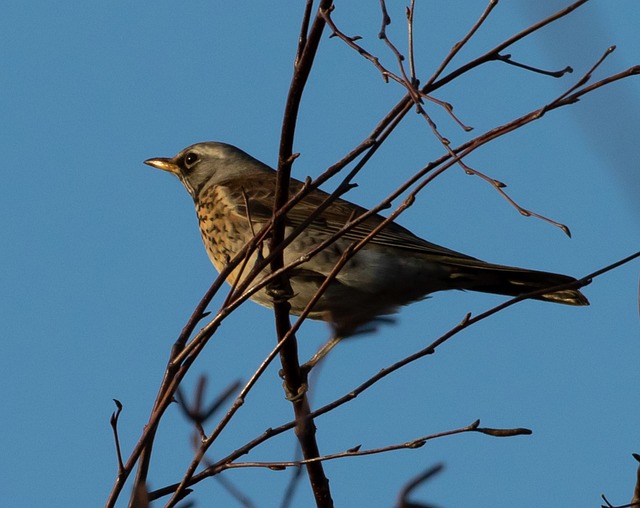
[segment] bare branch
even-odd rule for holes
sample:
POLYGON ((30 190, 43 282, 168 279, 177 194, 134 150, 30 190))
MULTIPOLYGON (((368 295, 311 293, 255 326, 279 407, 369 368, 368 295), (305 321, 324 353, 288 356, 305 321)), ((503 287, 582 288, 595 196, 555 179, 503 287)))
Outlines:
MULTIPOLYGON (((489 61, 498 59, 499 54, 508 47, 525 38, 546 26, 568 15, 581 6, 590 0, 579 0, 564 8, 537 23, 530 26, 499 44, 481 56, 463 65, 442 78, 437 80, 430 80, 422 89, 427 93, 443 86, 454 79, 480 65, 489 61)), ((480 19, 484 21, 485 17, 480 19)))
POLYGON ((110 420, 110 424, 112 428, 114 436, 118 465, 118 474, 120 475, 124 470, 124 466, 122 458, 121 450, 117 426, 120 415, 123 407, 120 401, 116 399, 113 399, 117 409, 111 416, 110 420))
POLYGON ((415 66, 414 41, 414 34, 413 30, 414 26, 415 0, 411 0, 411 5, 406 9, 407 25, 408 44, 409 52, 409 63, 411 79, 411 82, 417 84, 417 78, 415 66))
POLYGON ((557 78, 563 77, 565 74, 574 72, 570 65, 559 71, 549 71, 524 64, 514 61, 508 53, 507 55, 498 55, 496 60, 521 68, 537 73, 548 76, 552 77, 557 78))
MULTIPOLYGON (((479 429, 479 420, 477 420, 470 425, 456 429, 423 436, 406 442, 376 448, 366 449, 362 449, 360 445, 355 446, 348 450, 311 459, 296 461, 260 462, 245 462, 229 463, 224 466, 229 469, 253 467, 265 467, 271 469, 283 469, 293 467, 298 467, 313 461, 326 461, 344 458, 364 456, 372 455, 405 449, 415 449, 423 447, 429 441, 444 437, 471 432, 478 432, 497 437, 507 437, 526 434, 532 431, 517 433, 510 432, 515 429, 479 429), (490 430, 496 433, 487 432, 490 430), (502 430, 503 434, 499 434, 502 430)), ((517 429, 526 431, 528 429, 517 429)))
MULTIPOLYGON (((496 437, 510 437, 518 435, 524 435, 532 433, 526 429, 487 429, 478 427, 481 421, 477 420, 467 426, 455 429, 427 435, 402 443, 363 450, 359 444, 345 451, 304 460, 261 462, 257 461, 245 462, 220 461, 210 466, 204 471, 193 478, 192 485, 207 477, 217 475, 221 472, 228 469, 249 468, 266 468, 272 470, 283 470, 289 468, 296 468, 314 462, 323 462, 331 460, 346 458, 372 455, 405 449, 415 449, 423 447, 428 441, 464 433, 477 432, 496 437)), ((154 500, 176 491, 179 485, 175 484, 163 488, 150 493, 149 498, 154 500)), ((293 427, 293 422, 289 428, 293 427)))
POLYGON ((486 20, 498 3, 498 0, 490 0, 484 11, 476 22, 462 39, 456 43, 454 45, 450 51, 443 60, 440 65, 429 79, 425 85, 425 88, 429 88, 441 74, 456 55, 473 36, 486 20))

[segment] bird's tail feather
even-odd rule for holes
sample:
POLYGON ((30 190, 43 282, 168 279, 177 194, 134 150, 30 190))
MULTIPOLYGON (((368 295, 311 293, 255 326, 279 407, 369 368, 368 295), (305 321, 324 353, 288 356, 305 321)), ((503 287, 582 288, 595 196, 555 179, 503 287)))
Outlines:
MULTIPOLYGON (((560 274, 524 269, 487 263, 478 260, 458 259, 452 259, 447 263, 451 269, 450 277, 461 289, 512 296, 516 296, 544 289, 568 284, 577 281, 572 277, 560 274)), ((538 295, 535 299, 571 305, 589 305, 587 298, 577 289, 563 289, 538 295)))

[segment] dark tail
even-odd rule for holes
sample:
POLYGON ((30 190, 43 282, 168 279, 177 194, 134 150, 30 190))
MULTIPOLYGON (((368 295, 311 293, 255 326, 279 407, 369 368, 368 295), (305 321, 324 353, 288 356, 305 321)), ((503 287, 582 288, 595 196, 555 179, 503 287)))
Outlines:
MULTIPOLYGON (((565 275, 491 264, 476 260, 465 260, 451 261, 451 280, 456 282, 461 289, 511 296, 517 296, 535 291, 576 282, 575 278, 565 275)), ((587 299, 578 289, 563 289, 538 295, 535 299, 571 305, 590 305, 587 299)))

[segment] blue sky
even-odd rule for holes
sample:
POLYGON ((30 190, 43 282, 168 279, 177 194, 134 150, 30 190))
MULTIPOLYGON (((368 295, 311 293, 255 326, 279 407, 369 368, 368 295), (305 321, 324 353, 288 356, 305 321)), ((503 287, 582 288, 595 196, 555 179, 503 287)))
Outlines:
MULTIPOLYGON (((177 179, 141 164, 147 157, 172 155, 191 143, 207 140, 231 142, 272 166, 276 161, 283 107, 290 79, 301 11, 301 2, 163 2, 133 4, 119 0, 103 3, 7 2, 0 23, 0 108, 3 120, 3 184, 0 188, 1 274, 0 287, 3 369, 2 490, 9 505, 103 506, 115 477, 116 463, 109 420, 115 397, 125 405, 119 428, 125 455, 134 445, 147 418, 173 340, 216 275, 201 245, 191 201, 177 179)), ((486 427, 531 427, 533 436, 503 439, 471 434, 442 439, 415 450, 326 463, 336 506, 391 506, 401 485, 430 465, 444 462, 445 472, 417 491, 415 499, 443 506, 599 506, 601 492, 620 505, 631 497, 636 465, 630 453, 640 451, 638 284, 638 260, 598 279, 584 291, 593 305, 584 309, 526 301, 461 333, 432 355, 389 377, 351 403, 317 421, 320 450, 325 453, 389 445, 468 424, 479 417, 486 427)), ((428 186, 399 222, 431 241, 489 261, 583 276, 640 248, 639 126, 640 80, 633 78, 607 87, 473 153, 466 163, 502 181, 518 203, 570 226, 573 239, 540 220, 522 217, 485 183, 454 168, 428 186)), ((640 62, 639 4, 632 0, 590 3, 569 17, 508 49, 516 60, 550 70, 573 66, 575 73, 556 80, 494 62, 443 88, 436 97, 452 103, 458 116, 476 130, 466 135, 438 107, 428 105, 439 127, 454 145, 549 102, 573 84, 612 43, 619 47, 594 76, 596 80, 640 62)), ((326 33, 300 110, 294 177, 316 176, 362 140, 403 94, 398 85, 383 83, 374 67, 326 33)), ((341 345, 331 354, 310 394, 315 407, 346 393, 385 366, 421 348, 459 322, 468 311, 476 314, 504 300, 491 295, 447 292, 401 310, 395 325, 341 345)), ((247 379, 275 343, 272 313, 248 301, 227 320, 186 381, 188 390, 200 374, 208 374, 212 396, 236 378, 247 379)), ((371 207, 442 151, 422 119, 410 114, 359 177, 349 199, 371 207)), ((415 31, 418 74, 425 79, 484 9, 484 2, 418 2, 415 31)), ((283 395, 276 365, 271 367, 212 453, 217 457, 292 417, 283 395)), ((566 4, 555 1, 535 4, 521 0, 500 3, 482 30, 452 64, 454 68, 566 4)), ((179 479, 192 456, 187 423, 175 407, 162 423, 151 473, 152 489, 179 479)), ((362 43, 392 69, 396 62, 376 37, 380 22, 377 2, 339 2, 333 17, 345 33, 364 36, 362 43)), ((240 469, 226 475, 260 506, 275 506, 290 473, 240 469)), ((294 437, 287 434, 254 451, 247 460, 289 460, 294 452, 294 437)), ((329 335, 324 323, 306 323, 299 335, 302 356, 309 356, 329 335)), ((197 487, 197 506, 235 506, 215 480, 197 487)), ((405 47, 404 4, 391 8, 390 37, 405 47)), ((310 506, 308 487, 303 482, 294 506, 310 506)))

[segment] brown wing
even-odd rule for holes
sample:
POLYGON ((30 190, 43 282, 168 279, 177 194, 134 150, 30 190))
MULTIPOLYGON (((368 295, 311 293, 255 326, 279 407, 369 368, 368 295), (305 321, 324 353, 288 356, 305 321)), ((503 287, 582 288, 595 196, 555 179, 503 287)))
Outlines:
MULTIPOLYGON (((477 260, 474 258, 429 242, 420 238, 395 222, 388 223, 369 243, 416 251, 423 253, 473 261, 477 260)), ((249 210, 253 221, 265 221, 271 218, 273 189, 275 185, 275 172, 254 177, 259 181, 247 181, 244 190, 249 202, 249 210)), ((366 209, 343 199, 337 198, 307 227, 311 229, 319 229, 328 234, 337 233, 349 219, 353 219, 365 213, 366 209)), ((323 204, 329 194, 320 190, 315 190, 303 198, 303 199, 287 213, 287 222, 293 227, 298 226, 323 204)), ((377 227, 385 218, 378 214, 371 216, 344 234, 343 238, 353 241, 361 240, 377 227)), ((290 185, 291 194, 300 190, 303 185, 300 181, 292 179, 290 185)), ((240 198, 241 206, 244 212, 244 198, 240 198)))

